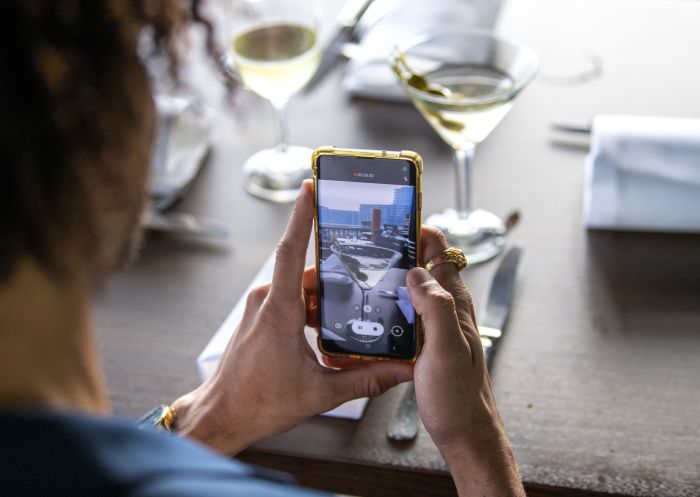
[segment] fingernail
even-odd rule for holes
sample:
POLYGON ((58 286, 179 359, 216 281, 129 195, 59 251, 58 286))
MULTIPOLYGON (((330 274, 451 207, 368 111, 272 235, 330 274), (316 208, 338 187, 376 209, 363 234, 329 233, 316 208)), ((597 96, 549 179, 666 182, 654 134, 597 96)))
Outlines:
POLYGON ((414 380, 413 379, 413 375, 412 371, 400 370, 396 375, 396 379, 398 383, 402 383, 406 382, 414 380))
POLYGON ((426 270, 422 268, 418 267, 413 269, 409 272, 409 281, 412 286, 418 286, 424 283, 433 279, 432 275, 426 270))
POLYGON ((300 197, 304 195, 308 189, 309 188, 307 183, 308 183, 309 180, 303 180, 301 185, 299 189, 298 197, 300 197))

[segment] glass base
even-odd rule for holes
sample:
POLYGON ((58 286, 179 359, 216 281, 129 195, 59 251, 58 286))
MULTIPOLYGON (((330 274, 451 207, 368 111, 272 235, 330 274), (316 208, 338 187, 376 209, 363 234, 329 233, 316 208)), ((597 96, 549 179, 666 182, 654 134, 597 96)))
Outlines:
POLYGON ((431 215, 425 220, 425 224, 438 228, 444 233, 450 245, 462 249, 470 265, 487 261, 499 254, 505 245, 505 227, 501 219, 493 213, 483 210, 475 210, 462 217, 458 212, 452 209, 448 209, 443 212, 431 215))
POLYGON ((311 178, 312 172, 310 164, 312 149, 299 146, 286 146, 284 149, 280 148, 266 149, 256 153, 247 160, 243 168, 245 187, 247 192, 257 197, 276 203, 287 203, 295 200, 304 179, 311 178))

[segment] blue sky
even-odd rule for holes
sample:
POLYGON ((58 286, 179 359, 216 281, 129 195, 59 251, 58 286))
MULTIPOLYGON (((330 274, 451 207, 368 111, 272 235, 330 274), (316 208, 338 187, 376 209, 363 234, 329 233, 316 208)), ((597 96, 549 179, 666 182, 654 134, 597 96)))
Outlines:
POLYGON ((333 209, 358 211, 360 204, 392 204, 394 191, 404 187, 399 185, 372 183, 363 183, 329 180, 319 180, 319 205, 333 209))

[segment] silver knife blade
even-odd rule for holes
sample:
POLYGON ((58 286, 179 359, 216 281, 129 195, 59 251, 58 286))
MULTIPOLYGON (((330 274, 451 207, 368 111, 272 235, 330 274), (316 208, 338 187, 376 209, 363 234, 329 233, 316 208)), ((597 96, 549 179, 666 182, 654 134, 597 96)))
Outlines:
POLYGON ((491 368, 496 346, 503 335, 510 310, 518 265, 522 252, 522 248, 516 245, 508 250, 501 261, 492 281, 483 318, 478 328, 482 343, 487 369, 491 368))
MULTIPOLYGON (((485 315, 482 324, 478 325, 487 367, 491 366, 496 344, 502 337, 505 324, 506 324, 511 305, 517 269, 523 249, 519 246, 513 246, 504 256, 492 280, 487 299, 485 315)), ((389 423, 387 437, 395 441, 407 442, 412 440, 417 436, 419 419, 415 394, 414 384, 411 383, 389 423)))
POLYGON ((362 17, 374 0, 347 0, 338 15, 337 20, 340 25, 344 27, 348 27, 354 29, 357 25, 362 17))
POLYGON ((386 16, 391 12, 397 9, 402 0, 374 0, 358 21, 354 31, 355 37, 361 40, 363 36, 367 33, 386 16))
POLYGON ((320 63, 315 73, 301 92, 306 93, 313 89, 330 71, 343 56, 343 47, 347 44, 357 41, 355 34, 355 29, 360 20, 374 0, 352 0, 347 2, 341 11, 338 17, 338 29, 335 35, 331 39, 324 50, 320 63))
POLYGON ((509 314, 515 282, 515 278, 518 265, 522 252, 522 248, 518 246, 514 246, 504 255, 492 280, 483 317, 478 327, 480 335, 488 337, 497 342, 501 337, 509 314))

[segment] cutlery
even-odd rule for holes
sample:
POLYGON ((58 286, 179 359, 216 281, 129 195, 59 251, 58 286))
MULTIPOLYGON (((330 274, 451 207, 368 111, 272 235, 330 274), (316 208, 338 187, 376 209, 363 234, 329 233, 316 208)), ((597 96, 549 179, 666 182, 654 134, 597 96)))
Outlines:
POLYGON ((358 22, 355 29, 355 37, 360 39, 367 33, 380 21, 388 14, 400 6, 402 0, 374 0, 361 17, 358 22))
POLYGON ((419 423, 419 416, 414 385, 411 383, 404 394, 394 415, 390 422, 387 434, 388 438, 395 441, 409 441, 414 439, 417 435, 419 423))
POLYGON ((550 143, 558 147, 563 148, 580 151, 589 151, 591 144, 592 121, 589 119, 562 119, 550 123, 551 128, 555 133, 550 139, 550 143))
POLYGON ((218 220, 207 218, 196 217, 190 214, 169 212, 167 213, 161 213, 153 211, 146 211, 142 218, 142 227, 154 231, 166 232, 181 235, 204 238, 225 239, 230 236, 230 229, 226 224, 218 220))
POLYGON ((478 326, 478 330, 480 335, 488 369, 491 366, 495 349, 502 338, 511 306, 516 274, 522 251, 521 246, 514 246, 504 256, 492 281, 483 318, 478 326))
POLYGON ((351 0, 346 2, 338 17, 338 26, 337 31, 325 48, 319 65, 314 75, 302 91, 306 93, 313 89, 348 52, 347 46, 356 44, 357 40, 357 34, 356 29, 360 20, 375 0, 351 0))
MULTIPOLYGON (((478 328, 484 351, 487 368, 491 367, 495 350, 503 336, 511 305, 517 269, 522 252, 521 246, 514 246, 504 255, 492 280, 488 295, 484 317, 478 328)), ((410 383, 396 411, 390 420, 387 432, 387 437, 394 441, 404 442, 413 440, 417 436, 419 420, 414 384, 410 383)))
POLYGON ((590 134, 592 129, 592 124, 591 120, 581 119, 563 119, 552 122, 551 126, 553 130, 562 132, 571 133, 590 134))

